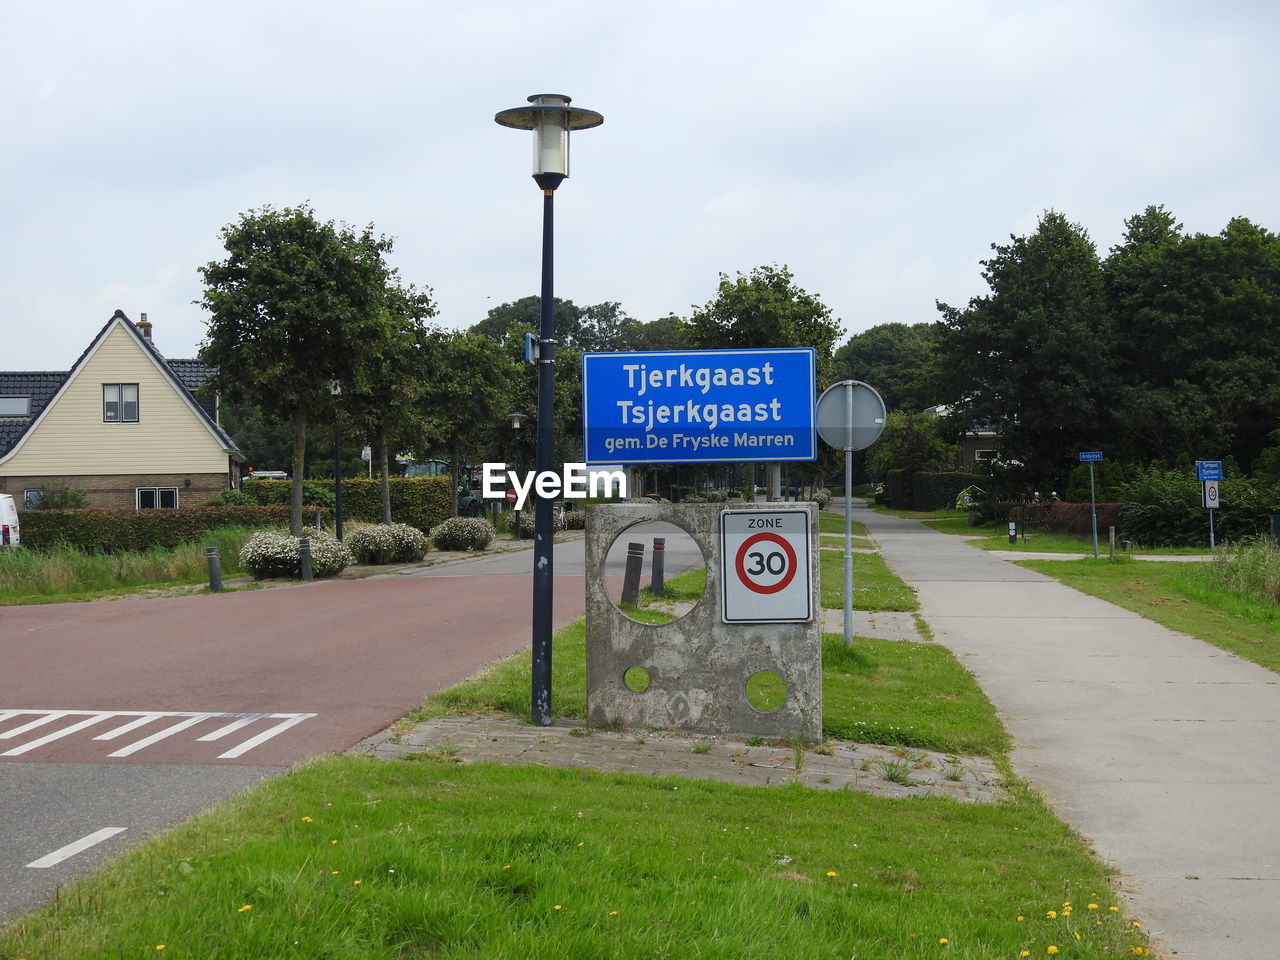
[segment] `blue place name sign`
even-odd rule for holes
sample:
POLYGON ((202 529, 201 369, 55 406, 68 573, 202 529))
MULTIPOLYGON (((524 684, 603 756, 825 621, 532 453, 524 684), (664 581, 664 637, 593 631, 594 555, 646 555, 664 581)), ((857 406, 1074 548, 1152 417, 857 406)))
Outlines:
POLYGON ((1079 452, 1079 462, 1099 462, 1103 460, 1103 455, 1101 451, 1089 451, 1085 452, 1079 452))
POLYGON ((1197 479, 1201 482, 1209 482, 1214 481, 1221 482, 1223 478, 1221 461, 1196 461, 1197 479))
POLYGON ((583 413, 585 461, 592 464, 812 461, 818 456, 815 412, 816 352, 811 348, 601 353, 583 353, 583 413))

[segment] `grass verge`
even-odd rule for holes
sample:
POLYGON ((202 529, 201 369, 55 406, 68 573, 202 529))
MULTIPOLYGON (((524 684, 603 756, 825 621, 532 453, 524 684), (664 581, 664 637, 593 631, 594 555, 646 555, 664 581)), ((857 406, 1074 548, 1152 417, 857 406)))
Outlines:
POLYGON ((940 799, 886 800, 851 792, 737 787, 716 783, 538 768, 332 757, 298 768, 131 852, 0 934, 0 955, 49 959, 137 957, 408 960, 412 958, 517 957, 529 960, 698 956, 749 958, 987 958, 1047 955, 1052 945, 1074 960, 1126 955, 1145 942, 1110 897, 1104 870, 1036 798, 1017 788, 1013 803, 980 806, 940 799))
MULTIPOLYGON (((903 581, 890 571, 882 557, 877 554, 853 554, 854 597, 856 609, 867 611, 916 611, 919 605, 914 592, 903 581)), ((844 551, 820 551, 819 558, 821 584, 820 601, 823 608, 842 609, 844 602, 844 551)))
POLYGON ((1280 672, 1280 606, 1227 587, 1215 574, 1211 563, 1167 563, 1087 558, 1067 561, 1021 561, 1022 565, 1178 631, 1189 634, 1274 671, 1280 672))
POLYGON ((239 550, 256 529, 223 527, 208 532, 199 539, 174 549, 156 548, 146 551, 111 554, 87 552, 74 548, 0 550, 0 605, 66 602, 135 593, 141 590, 205 582, 208 576, 205 547, 218 546, 223 577, 244 575, 239 563, 239 550))

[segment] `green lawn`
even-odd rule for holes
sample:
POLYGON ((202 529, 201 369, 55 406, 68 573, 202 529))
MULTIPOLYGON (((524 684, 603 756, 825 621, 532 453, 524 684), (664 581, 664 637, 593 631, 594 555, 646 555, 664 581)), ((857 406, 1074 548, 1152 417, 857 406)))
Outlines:
MULTIPOLYGON (((853 578, 856 609, 871 611, 913 611, 918 609, 918 601, 913 591, 899 578, 889 570, 884 560, 877 554, 853 554, 853 578)), ((842 609, 844 604, 844 551, 821 551, 819 559, 821 582, 821 605, 831 609, 842 609)))
POLYGON ((1227 588, 1214 574, 1210 563, 1088 559, 1064 561, 1021 561, 1022 565, 1174 629, 1198 638, 1280 673, 1280 605, 1227 588))

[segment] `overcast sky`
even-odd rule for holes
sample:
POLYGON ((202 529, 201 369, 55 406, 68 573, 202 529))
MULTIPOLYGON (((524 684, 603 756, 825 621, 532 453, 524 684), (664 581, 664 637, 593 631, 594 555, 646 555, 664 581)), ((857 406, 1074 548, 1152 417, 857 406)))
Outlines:
POLYGON ((1270 2, 962 2, 568 2, 285 2, 225 0, 210 4, 71 0, 61 3, 0 5, 0 143, 0 369, 67 369, 114 310, 152 319, 157 346, 169 357, 193 356, 205 332, 197 266, 221 256, 219 229, 250 208, 310 203, 319 217, 365 226, 396 238, 391 260, 406 281, 432 288, 444 326, 469 327, 496 305, 538 292, 541 202, 531 174, 531 134, 496 126, 492 115, 537 93, 562 93, 605 116, 605 125, 573 136, 571 178, 556 193, 556 293, 581 305, 613 300, 643 322, 711 300, 719 274, 782 263, 854 333, 880 323, 936 320, 935 299, 958 305, 983 292, 979 262, 996 242, 1032 231, 1042 210, 1055 208, 1086 228, 1102 253, 1120 240, 1124 218, 1160 202, 1192 231, 1216 233, 1235 215, 1280 228, 1276 54, 1280 8, 1270 2))

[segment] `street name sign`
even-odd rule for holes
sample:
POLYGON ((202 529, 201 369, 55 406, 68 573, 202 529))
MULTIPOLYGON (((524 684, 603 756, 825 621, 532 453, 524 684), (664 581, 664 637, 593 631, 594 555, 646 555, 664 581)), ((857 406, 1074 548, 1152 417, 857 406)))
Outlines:
POLYGON ((1220 481, 1223 479, 1222 474, 1222 461, 1196 461, 1197 478, 1200 482, 1215 481, 1220 481))
POLYGON ((584 461, 593 464, 813 461, 818 456, 815 420, 816 352, 811 347, 730 350, 587 353, 582 354, 584 461))
POLYGON ((810 513, 806 510, 747 510, 723 510, 720 516, 722 605, 721 618, 726 623, 773 622, 807 622, 812 620, 810 513))
POLYGON ((1080 462, 1099 462, 1103 460, 1103 455, 1101 451, 1085 451, 1078 454, 1080 462))

